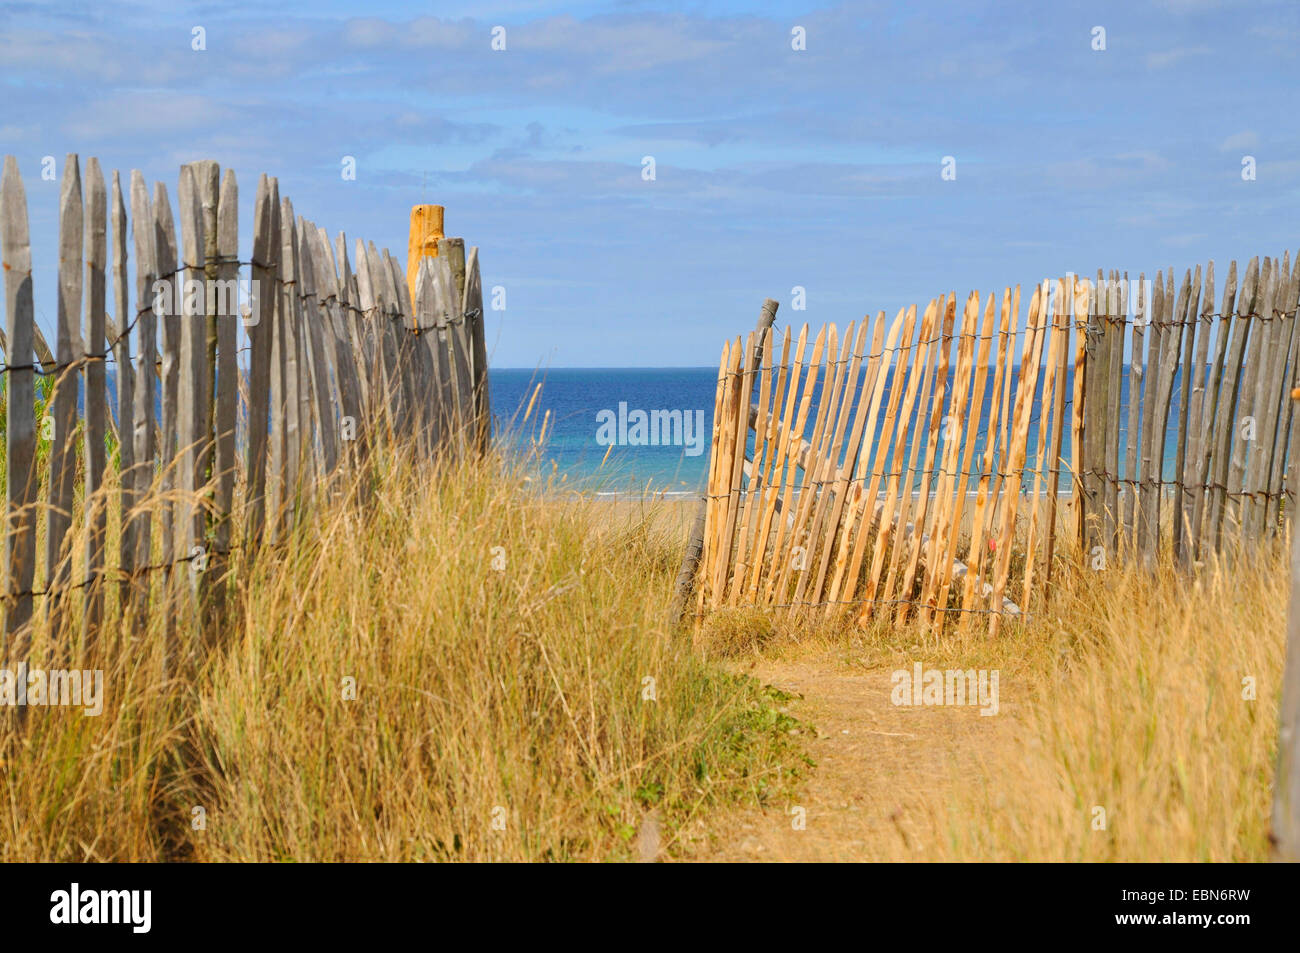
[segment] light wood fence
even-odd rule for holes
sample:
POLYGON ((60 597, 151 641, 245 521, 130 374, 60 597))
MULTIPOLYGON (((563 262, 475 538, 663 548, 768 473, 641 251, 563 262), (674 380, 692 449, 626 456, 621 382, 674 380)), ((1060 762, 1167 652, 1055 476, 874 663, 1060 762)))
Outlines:
POLYGON ((917 619, 941 630, 951 614, 965 627, 981 617, 995 635, 1003 618, 1033 613, 1046 603, 1060 558, 1082 559, 1099 571, 1133 558, 1150 567, 1163 555, 1189 568, 1200 559, 1239 553, 1279 535, 1294 492, 1299 421, 1288 395, 1300 382, 1295 325, 1300 269, 1288 256, 1249 263, 1238 294, 1236 262, 1229 267, 1221 305, 1216 312, 1213 263, 1186 275, 1176 294, 1172 270, 1149 283, 1112 272, 1093 281, 1071 275, 1034 286, 1022 321, 1020 288, 959 299, 951 294, 858 324, 777 330, 772 324, 777 302, 768 299, 755 332, 725 344, 719 368, 707 493, 679 579, 676 614, 683 614, 693 587, 698 618, 716 608, 750 606, 868 618, 917 619))

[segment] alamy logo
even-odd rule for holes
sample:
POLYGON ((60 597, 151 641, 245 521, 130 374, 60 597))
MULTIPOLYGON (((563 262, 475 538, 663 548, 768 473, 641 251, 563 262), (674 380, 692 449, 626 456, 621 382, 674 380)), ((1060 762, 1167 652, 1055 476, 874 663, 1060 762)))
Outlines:
POLYGON ((923 669, 922 663, 916 662, 911 670, 897 670, 892 673, 891 680, 893 687, 891 699, 895 706, 981 706, 981 716, 996 715, 999 709, 998 697, 999 670, 957 670, 923 669))
POLYGON ((242 278, 196 280, 191 278, 183 280, 158 279, 153 284, 153 313, 158 317, 207 314, 222 318, 240 318, 246 327, 259 326, 262 308, 263 292, 259 281, 242 278))
POLYGON ((596 414, 596 443, 601 446, 685 446, 685 456, 698 456, 703 452, 705 439, 703 410, 629 410, 626 401, 620 401, 617 412, 604 408, 596 414))
POLYGON ((83 707, 85 716, 99 716, 103 710, 103 670, 46 670, 28 667, 27 662, 20 662, 15 669, 0 668, 0 706, 18 707, 33 706, 83 707))
POLYGON ((56 890, 51 895, 50 923, 61 925, 94 924, 98 925, 131 924, 134 933, 148 933, 151 928, 151 890, 82 890, 77 882, 73 882, 69 890, 56 890))

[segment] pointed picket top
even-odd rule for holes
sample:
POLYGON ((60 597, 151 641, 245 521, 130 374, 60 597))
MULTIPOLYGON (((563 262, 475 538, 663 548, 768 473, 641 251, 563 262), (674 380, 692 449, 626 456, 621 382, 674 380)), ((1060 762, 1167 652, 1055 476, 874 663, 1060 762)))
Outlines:
POLYGON ((151 295, 150 286, 156 274, 151 270, 154 261, 155 237, 153 213, 144 179, 139 169, 131 172, 130 196, 131 202, 131 223, 135 252, 135 275, 137 294, 137 309, 143 311, 151 295))
POLYGON ((269 245, 267 252, 269 259, 268 263, 276 265, 277 270, 280 266, 279 253, 280 246, 276 239, 282 226, 282 202, 279 190, 277 177, 269 177, 269 194, 267 199, 271 221, 269 245))
POLYGON ((319 294, 324 299, 340 299, 339 279, 327 232, 323 227, 315 226, 313 237, 312 248, 319 294))
POLYGON ((101 268, 107 264, 107 191, 99 160, 92 156, 87 163, 86 186, 86 206, 90 211, 90 225, 88 229, 87 262, 101 268))
MULTIPOLYGON (((177 238, 176 217, 173 212, 166 187, 163 182, 155 182, 153 197, 153 226, 155 263, 157 267, 157 278, 181 281, 181 276, 173 273, 190 263, 181 260, 180 249, 177 238)), ((172 303, 172 315, 180 315, 179 298, 172 303)), ((178 203, 181 201, 178 191, 178 203)), ((182 218, 185 213, 182 206, 182 218)), ((163 313, 155 316, 162 317, 163 313)))
POLYGON ((273 266, 272 247, 274 236, 272 230, 273 219, 272 186, 270 178, 264 172, 259 178, 254 204, 253 225, 253 242, 251 258, 253 277, 250 283, 250 318, 256 315, 256 324, 249 325, 249 332, 254 327, 263 326, 273 312, 273 293, 272 286, 273 276, 262 272, 270 272, 273 266))
POLYGON ((33 344, 36 356, 41 366, 42 372, 46 375, 56 373, 57 363, 54 351, 50 347, 39 325, 33 325, 33 344))
POLYGON ((424 331, 432 321, 432 314, 433 306, 432 299, 433 283, 434 279, 431 271, 427 266, 427 260, 422 260, 418 263, 415 284, 415 296, 414 309, 417 327, 424 331))
POLYGON ((202 238, 204 231, 201 185, 198 171, 191 165, 182 166, 178 187, 178 212, 181 225, 180 233, 181 237, 182 263, 187 270, 199 273, 206 262, 202 238))
POLYGON ((60 364, 68 364, 80 359, 84 350, 80 331, 82 303, 82 274, 85 237, 83 189, 78 155, 70 152, 65 160, 60 197, 60 254, 59 293, 56 321, 56 358, 60 364))
POLYGON ((372 240, 363 248, 371 284, 371 290, 374 297, 374 305, 383 315, 389 315, 394 307, 387 295, 387 279, 378 250, 372 240))
POLYGON ((302 217, 298 215, 295 228, 295 234, 298 254, 296 263, 298 272, 298 294, 308 298, 314 298, 317 291, 315 276, 315 269, 308 236, 315 233, 315 227, 308 222, 302 217))
POLYGON ((32 348, 30 328, 14 328, 14 321, 17 316, 20 324, 31 304, 31 274, 32 270, 26 197, 17 162, 13 156, 6 156, 0 181, 0 246, 3 250, 3 260, 6 285, 11 285, 16 291, 9 303, 11 307, 7 311, 7 337, 14 351, 21 359, 15 360, 13 354, 7 355, 8 363, 19 364, 30 361, 32 348), (26 308, 22 307, 22 289, 25 284, 26 308))
POLYGON ((339 297, 340 303, 346 306, 354 305, 351 295, 351 283, 353 279, 353 275, 347 252, 347 241, 345 233, 340 231, 337 238, 335 251, 338 265, 339 283, 339 297))
MULTIPOLYGON (((472 309, 471 299, 476 295, 472 287, 478 285, 477 295, 481 300, 481 277, 479 273, 479 251, 478 246, 471 246, 467 254, 465 286, 461 301, 462 312, 468 315, 472 309)), ((482 315, 480 314, 477 319, 481 321, 482 315)))
POLYGON ((389 276, 389 290, 396 298, 398 314, 402 317, 404 327, 409 330, 413 329, 416 325, 414 319, 414 306, 410 296, 410 288, 403 275, 400 262, 385 249, 384 254, 389 276))
POLYGON ((254 226, 254 239, 252 253, 252 263, 257 266, 265 266, 268 262, 270 239, 269 230, 271 210, 269 204, 270 200, 271 182, 267 174, 261 173, 255 195, 253 222, 254 226))
POLYGON ((112 179, 110 224, 113 236, 113 264, 115 280, 114 299, 115 305, 110 316, 112 323, 112 333, 115 340, 123 340, 130 325, 126 280, 127 246, 128 224, 120 173, 114 169, 112 179))
POLYGON ((393 280, 393 267, 394 259, 386 247, 379 250, 379 260, 383 270, 385 295, 390 313, 394 316, 400 316, 402 312, 402 303, 401 296, 397 290, 397 285, 403 282, 393 280))
POLYGON ((376 300, 375 289, 371 279, 369 259, 364 242, 360 239, 356 239, 356 253, 357 265, 356 274, 359 296, 356 305, 362 312, 368 312, 376 307, 376 300))
POLYGON ((296 246, 297 235, 296 218, 292 202, 287 196, 280 200, 281 234, 281 245, 282 255, 280 263, 280 274, 282 282, 288 285, 296 282, 298 277, 296 265, 292 252, 296 246))
POLYGON ((1285 301, 1285 310, 1289 313, 1296 309, 1300 295, 1300 249, 1293 260, 1285 301))
POLYGON ((217 228, 217 250, 223 264, 233 264, 237 261, 238 247, 238 186, 234 169, 226 168, 219 189, 217 228))

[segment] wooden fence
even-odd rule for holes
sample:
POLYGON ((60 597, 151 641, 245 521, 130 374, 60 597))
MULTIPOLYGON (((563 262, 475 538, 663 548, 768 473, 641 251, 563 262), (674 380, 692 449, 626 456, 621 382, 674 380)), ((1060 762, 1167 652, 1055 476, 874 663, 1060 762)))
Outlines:
POLYGON ((720 607, 758 606, 870 617, 915 618, 941 629, 951 613, 965 626, 983 616, 995 635, 1003 617, 1035 611, 1048 598, 1054 567, 1067 551, 1098 569, 1135 557, 1150 567, 1163 552, 1186 565, 1277 535, 1293 492, 1300 423, 1288 395, 1300 381, 1294 330, 1300 271, 1287 257, 1250 262, 1238 296, 1236 262, 1229 269, 1220 310, 1214 311, 1214 264, 1186 275, 1176 295, 1172 270, 1149 284, 1112 272, 1091 281, 1071 275, 1034 286, 1022 325, 1020 288, 967 296, 962 308, 951 294, 932 299, 918 317, 916 306, 840 328, 774 330, 775 301, 766 301, 756 332, 726 343, 719 368, 708 491, 683 564, 675 612, 682 613, 693 586, 698 616, 720 607))
POLYGON ((1216 311, 1214 263, 1186 272, 1175 293, 1174 271, 1156 275, 1150 293, 1135 297, 1138 309, 1130 319, 1122 296, 1128 284, 1110 278, 1089 315, 1084 347, 1084 438, 1079 457, 1084 523, 1081 529, 1088 552, 1128 552, 1150 566, 1163 551, 1185 567, 1216 554, 1230 553, 1278 535, 1295 487, 1295 465, 1300 443, 1290 392, 1300 382, 1295 321, 1300 285, 1300 255, 1293 266, 1288 252, 1280 259, 1251 259, 1238 286, 1237 262, 1230 264, 1216 311), (1122 354, 1134 352, 1125 376, 1122 354))
POLYGON ((179 232, 165 185, 155 182, 151 195, 139 170, 130 173, 129 198, 116 171, 108 185, 96 159, 87 161, 84 191, 78 156, 68 155, 61 182, 55 352, 51 352, 34 320, 33 275, 24 187, 15 158, 6 156, 0 188, 0 233, 5 283, 5 464, 4 619, 0 658, 22 658, 36 621, 54 633, 71 620, 91 639, 105 617, 105 595, 130 627, 143 618, 151 599, 168 601, 168 636, 187 618, 209 633, 221 622, 232 549, 243 546, 248 556, 294 531, 307 504, 316 494, 365 485, 356 479, 380 442, 429 456, 481 450, 489 434, 478 255, 459 239, 442 239, 436 256, 415 265, 414 302, 401 264, 371 243, 355 242, 355 270, 342 233, 333 246, 324 230, 298 216, 273 177, 261 176, 254 204, 251 257, 238 255, 238 191, 234 173, 206 160, 181 167, 177 197, 179 232), (73 590, 82 590, 80 621, 63 618, 73 590), (109 512, 118 514, 115 552, 107 549, 109 512), (128 279, 128 243, 133 247, 133 290, 128 279), (38 585, 37 535, 44 543, 38 585), (113 408, 106 369, 114 365, 113 408), (242 538, 232 538, 237 505, 242 538))

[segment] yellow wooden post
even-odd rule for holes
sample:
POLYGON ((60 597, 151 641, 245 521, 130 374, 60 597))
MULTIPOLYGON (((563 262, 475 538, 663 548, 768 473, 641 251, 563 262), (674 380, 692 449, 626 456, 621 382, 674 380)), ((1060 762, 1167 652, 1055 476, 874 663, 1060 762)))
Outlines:
POLYGON ((408 249, 407 278, 412 302, 415 302, 415 289, 419 263, 423 257, 438 257, 438 241, 444 237, 444 207, 439 205, 415 205, 411 209, 408 249))

